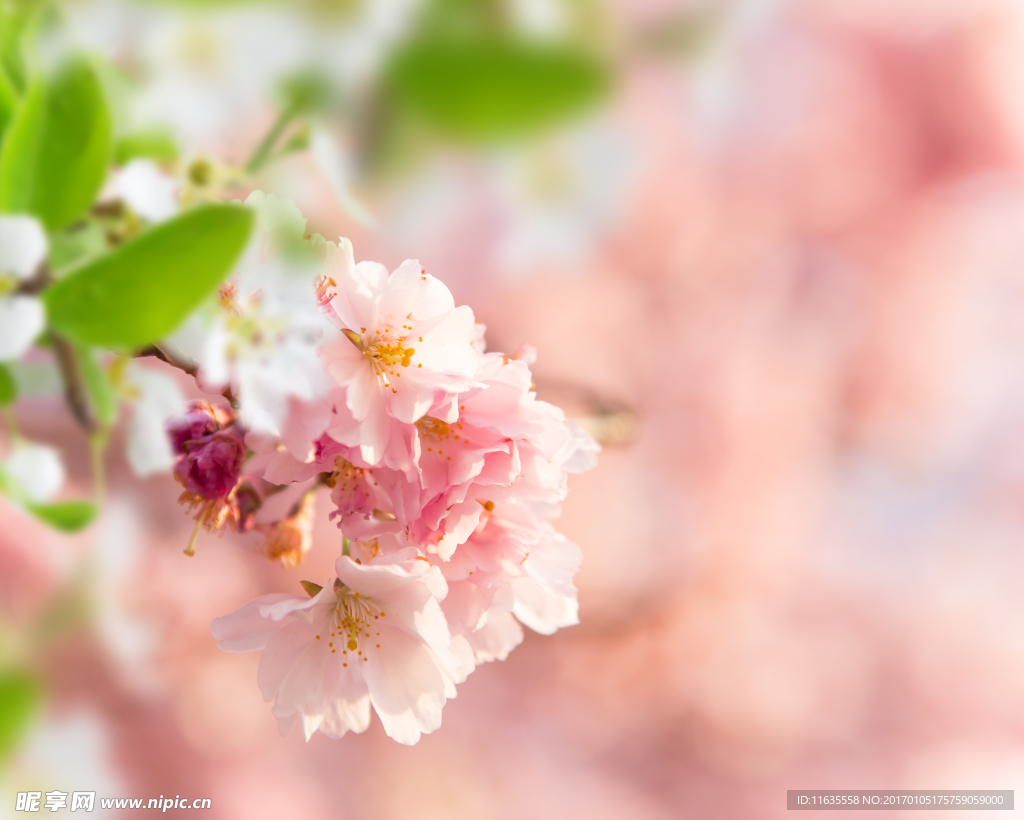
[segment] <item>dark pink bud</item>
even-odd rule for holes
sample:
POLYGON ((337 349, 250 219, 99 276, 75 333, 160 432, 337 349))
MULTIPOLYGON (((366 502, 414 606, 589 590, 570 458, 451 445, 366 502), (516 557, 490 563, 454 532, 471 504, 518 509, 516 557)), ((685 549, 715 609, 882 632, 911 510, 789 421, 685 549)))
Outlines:
POLYGON ((179 458, 174 470, 175 476, 188 492, 207 499, 224 499, 238 483, 243 463, 246 457, 246 449, 239 431, 234 426, 225 430, 219 431, 185 445, 185 454, 179 458))
POLYGON ((169 436, 173 452, 177 454, 186 453, 203 438, 231 425, 234 420, 233 414, 226 408, 203 401, 191 401, 185 415, 169 420, 166 424, 166 429, 169 436))

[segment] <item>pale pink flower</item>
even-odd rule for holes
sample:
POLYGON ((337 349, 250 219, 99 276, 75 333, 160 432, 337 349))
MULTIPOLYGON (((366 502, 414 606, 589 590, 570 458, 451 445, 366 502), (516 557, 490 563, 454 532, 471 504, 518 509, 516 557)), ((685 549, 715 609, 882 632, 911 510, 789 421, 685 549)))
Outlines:
POLYGON ((233 613, 215 620, 210 627, 222 650, 236 652, 263 650, 257 679, 266 701, 274 700, 273 712, 284 735, 300 718, 307 741, 317 729, 333 739, 349 731, 362 732, 369 726, 371 704, 391 738, 410 746, 440 726, 442 706, 455 693, 446 670, 458 664, 450 653, 450 636, 439 602, 448 591, 443 575, 413 548, 374 557, 363 565, 344 555, 336 561, 337 581, 324 587, 313 598, 276 594, 257 599, 233 613))
POLYGON ((332 277, 337 288, 327 303, 335 324, 341 329, 335 340, 325 344, 321 354, 330 376, 346 390, 346 406, 359 428, 346 424, 341 432, 331 428, 328 433, 347 444, 359 445, 366 463, 410 470, 408 426, 430 413, 452 423, 459 415, 454 396, 469 389, 479 360, 473 312, 466 306, 456 307, 449 289, 410 259, 389 275, 382 265, 372 262, 352 263, 351 246, 344 242, 336 256, 332 277))
POLYGON ((409 531, 414 542, 427 545, 445 561, 475 529, 485 508, 500 500, 527 503, 546 519, 556 516, 567 491, 567 471, 590 469, 599 446, 590 436, 568 421, 560 409, 537 399, 527 362, 499 354, 485 354, 473 379, 479 384, 458 398, 460 419, 450 426, 428 417, 418 422, 417 456, 424 490, 421 501, 422 512, 409 531))
POLYGON ((453 676, 456 683, 462 683, 478 664, 507 659, 508 653, 523 641, 523 630, 511 613, 513 601, 510 587, 481 587, 467 580, 449 581, 449 593, 441 604, 452 635, 451 652, 461 661, 453 676))
MULTIPOLYGON (((546 636, 578 622, 577 592, 573 582, 582 560, 582 552, 548 523, 535 517, 528 508, 512 503, 488 504, 474 532, 454 552, 451 557, 436 564, 448 583, 448 593, 441 604, 452 637, 451 653, 459 663, 443 667, 454 683, 461 683, 481 663, 504 659, 524 639, 520 623, 546 636)), ((389 534, 349 545, 352 555, 365 560, 403 550, 409 544, 404 534, 389 534)))
MULTIPOLYGON (((452 423, 428 414, 404 428, 413 465, 408 471, 396 470, 364 460, 362 448, 344 445, 326 435, 317 443, 314 461, 301 463, 282 449, 271 456, 262 477, 277 484, 308 480, 320 472, 332 472, 330 484, 340 526, 348 537, 364 541, 387 533, 404 532, 410 542, 446 561, 475 529, 484 510, 498 500, 528 504, 542 518, 554 518, 567 491, 567 469, 588 468, 598 446, 591 437, 567 420, 558 408, 536 399, 527 362, 499 354, 482 355, 471 389, 454 397, 461 417, 452 423)), ((343 406, 337 414, 346 415, 347 408, 343 406)))
MULTIPOLYGON (((542 634, 553 634, 557 629, 578 623, 577 593, 573 581, 582 560, 580 548, 557 532, 548 522, 539 520, 525 506, 506 503, 494 505, 484 512, 483 519, 468 540, 458 547, 450 560, 439 565, 450 584, 460 581, 468 581, 483 589, 500 590, 507 587, 503 598, 496 595, 495 604, 504 601, 505 610, 510 610, 521 623, 542 634)), ((461 631, 453 624, 453 635, 461 631)))

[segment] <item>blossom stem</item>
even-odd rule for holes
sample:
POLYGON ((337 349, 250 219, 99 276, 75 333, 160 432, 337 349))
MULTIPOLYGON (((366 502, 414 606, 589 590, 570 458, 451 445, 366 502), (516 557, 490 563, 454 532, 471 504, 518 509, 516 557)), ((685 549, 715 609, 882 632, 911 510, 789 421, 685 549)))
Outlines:
MULTIPOLYGON (((153 344, 136 353, 134 357, 139 358, 152 356, 195 378, 198 372, 199 366, 197 362, 189 356, 166 342, 158 344, 153 344)), ((235 410, 239 409, 240 404, 229 385, 221 394, 235 410)))
POLYGON ((251 174, 256 172, 266 165, 270 159, 274 148, 281 136, 298 112, 297 107, 293 105, 283 110, 275 122, 255 150, 245 166, 246 172, 251 174))
POLYGON ((91 454, 93 473, 93 486, 94 496, 98 504, 102 499, 105 487, 105 476, 103 456, 108 437, 106 432, 98 432, 90 435, 91 454))
POLYGON ((54 279, 47 265, 44 262, 36 271, 31 278, 21 281, 15 289, 14 293, 25 295, 35 295, 41 292, 48 286, 53 283, 54 279))
POLYGON ((183 552, 187 556, 191 557, 195 555, 194 546, 200 527, 205 520, 210 509, 206 509, 196 518, 196 523, 186 548, 183 552))

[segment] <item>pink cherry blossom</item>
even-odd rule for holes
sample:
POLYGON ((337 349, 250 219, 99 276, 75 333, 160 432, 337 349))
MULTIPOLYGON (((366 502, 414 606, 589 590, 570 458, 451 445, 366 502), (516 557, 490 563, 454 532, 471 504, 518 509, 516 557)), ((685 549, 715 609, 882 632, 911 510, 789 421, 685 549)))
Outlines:
MULTIPOLYGON (((226 651, 264 650, 257 679, 284 733, 301 719, 306 738, 318 730, 332 737, 367 729, 372 704, 390 736, 409 745, 439 726, 442 704, 479 664, 502 659, 523 640, 523 625, 546 635, 578 621, 575 579, 582 553, 550 525, 567 493, 567 473, 592 467, 598 444, 554 406, 537 398, 530 368, 536 353, 526 346, 513 356, 485 352, 484 330, 468 308, 456 308, 449 290, 410 260, 390 274, 377 263, 353 264, 350 244, 344 239, 325 254, 333 273, 320 278, 315 298, 337 334, 326 339, 318 354, 333 387, 311 401, 290 396, 288 411, 275 436, 257 431, 247 437, 249 474, 276 485, 307 484, 301 503, 282 520, 252 525, 269 536, 263 551, 291 566, 312 546, 312 491, 321 484, 329 488, 334 508, 330 514, 348 541, 336 565, 338 579, 328 588, 313 587, 312 597, 268 596, 214 622, 213 631, 226 651)), ((207 440, 221 433, 195 430, 207 440)))
POLYGON ((346 388, 345 404, 353 419, 359 423, 356 439, 329 429, 330 433, 361 448, 363 460, 374 466, 380 463, 399 470, 410 469, 408 426, 431 412, 452 423, 459 414, 452 397, 469 388, 478 363, 477 333, 471 308, 455 306, 450 290, 411 259, 389 274, 381 264, 370 262, 353 263, 350 246, 346 244, 335 257, 335 291, 325 303, 341 331, 321 349, 325 368, 337 384, 346 388))
POLYGON ((450 635, 439 602, 448 592, 444 577, 414 549, 406 549, 359 564, 347 555, 336 560, 337 579, 311 598, 277 594, 256 599, 233 613, 217 619, 210 626, 222 649, 234 652, 263 650, 257 678, 265 700, 274 700, 273 712, 284 735, 300 720, 307 740, 318 730, 332 738, 342 737, 347 731, 364 732, 369 725, 371 704, 389 736, 408 746, 440 726, 442 706, 455 692, 444 669, 458 665, 450 653, 450 635))
POLYGON ((567 471, 589 468, 599 445, 587 434, 567 420, 561 410, 536 398, 528 364, 500 354, 485 354, 473 379, 479 384, 459 397, 460 419, 451 426, 428 418, 417 423, 419 437, 418 460, 424 489, 421 501, 422 513, 409 529, 414 542, 427 545, 444 560, 474 531, 484 510, 497 501, 514 500, 532 505, 547 518, 554 517, 567 491, 567 471))
POLYGON ((525 506, 514 504, 497 504, 484 514, 484 519, 466 542, 458 547, 450 561, 439 564, 449 582, 468 581, 482 589, 503 590, 506 611, 510 610, 521 623, 542 634, 552 634, 560 628, 578 623, 578 602, 573 580, 583 557, 578 547, 556 531, 549 522, 538 520, 525 506))

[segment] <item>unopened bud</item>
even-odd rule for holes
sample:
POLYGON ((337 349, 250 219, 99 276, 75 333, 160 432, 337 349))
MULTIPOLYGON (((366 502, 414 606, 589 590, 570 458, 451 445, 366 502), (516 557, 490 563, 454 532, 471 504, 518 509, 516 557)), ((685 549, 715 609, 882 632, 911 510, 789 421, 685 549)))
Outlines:
POLYGON ((238 483, 242 465, 246 457, 246 450, 239 434, 233 431, 220 431, 204 438, 191 447, 187 453, 179 459, 174 469, 175 478, 190 492, 207 499, 224 499, 238 483))

